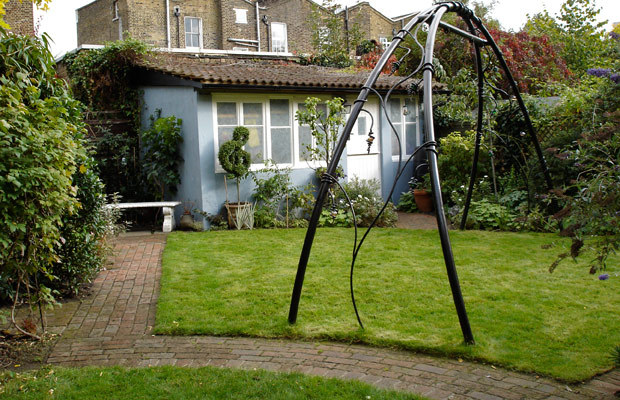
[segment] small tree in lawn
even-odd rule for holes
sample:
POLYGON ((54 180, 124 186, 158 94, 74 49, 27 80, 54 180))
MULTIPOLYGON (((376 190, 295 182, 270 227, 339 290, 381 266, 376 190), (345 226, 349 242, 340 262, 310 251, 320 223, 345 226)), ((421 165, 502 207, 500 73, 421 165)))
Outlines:
MULTIPOLYGON (((309 157, 310 161, 323 161, 328 165, 332 158, 339 136, 340 130, 345 121, 343 114, 344 113, 343 98, 337 98, 328 100, 321 104, 321 100, 315 97, 308 97, 304 103, 305 109, 297 111, 296 116, 297 120, 302 124, 308 125, 313 139, 311 143, 304 143, 304 154, 309 157)), ((325 169, 319 167, 316 171, 320 172, 325 169)))
MULTIPOLYGON (((225 175, 226 197, 226 206, 230 216, 230 206, 228 200, 228 192, 226 182, 227 177, 236 179, 237 193, 237 209, 241 211, 240 192, 240 181, 248 175, 251 163, 251 155, 242 148, 249 139, 249 131, 246 127, 240 126, 234 129, 233 134, 233 139, 222 144, 218 153, 218 159, 222 168, 228 173, 225 175)), ((252 217, 246 216, 245 207, 242 215, 240 216, 238 211, 234 216, 233 220, 238 230, 245 224, 251 229, 254 221, 245 220, 252 217)))

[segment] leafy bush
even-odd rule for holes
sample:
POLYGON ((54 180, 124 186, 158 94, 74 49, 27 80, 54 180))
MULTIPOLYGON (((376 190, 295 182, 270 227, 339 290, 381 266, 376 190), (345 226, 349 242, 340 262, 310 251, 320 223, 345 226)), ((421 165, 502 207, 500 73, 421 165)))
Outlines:
MULTIPOLYGON (((361 227, 368 227, 384 205, 384 201, 379 194, 380 190, 380 184, 376 179, 368 180, 359 179, 355 177, 348 183, 343 186, 352 202, 356 217, 357 225, 361 227)), ((383 213, 377 221, 375 226, 382 227, 391 227, 395 226, 397 216, 392 203, 388 203, 383 213)), ((350 213, 349 206, 343 193, 338 189, 335 198, 335 202, 338 212, 337 218, 346 213, 350 213)), ((325 208, 330 212, 330 217, 333 211, 328 203, 325 208)), ((349 225, 337 225, 340 226, 353 226, 353 221, 351 217, 349 225)), ((342 221, 346 220, 343 216, 342 221)))
POLYGON ((400 197, 399 202, 397 206, 397 210, 410 213, 416 212, 418 210, 415 201, 414 194, 409 191, 407 192, 403 192, 400 197))
POLYGON ((0 222, 5 228, 0 234, 0 276, 13 287, 3 286, 4 294, 16 301, 20 291, 32 294, 31 300, 41 299, 52 301, 53 285, 60 283, 72 291, 82 278, 88 277, 104 261, 99 241, 103 238, 108 219, 103 216, 101 183, 92 169, 94 163, 87 153, 80 103, 70 96, 63 81, 55 77, 53 60, 44 35, 42 43, 35 38, 12 35, 0 30, 0 144, 0 207, 3 211, 0 217, 0 222), (83 243, 88 236, 88 243, 83 243))
POLYGON ((478 201, 472 201, 469 210, 467 223, 466 227, 471 229, 490 230, 514 230, 519 226, 515 221, 517 215, 510 211, 508 207, 500 204, 494 203, 487 199, 483 199, 478 201))
MULTIPOLYGON (((471 171, 475 147, 475 131, 467 131, 463 133, 456 131, 439 140, 440 146, 440 154, 438 158, 438 165, 441 178, 441 186, 442 190, 446 195, 446 200, 451 202, 455 201, 453 193, 460 191, 468 185, 471 171)), ((478 165, 477 176, 489 175, 490 161, 488 151, 481 147, 478 165)))
POLYGON ((102 137, 96 142, 95 155, 97 162, 97 168, 99 175, 105 186, 105 191, 110 194, 114 193, 118 193, 127 201, 138 201, 146 197, 144 191, 145 190, 142 179, 135 179, 142 176, 141 165, 139 159, 139 153, 138 138, 126 132, 120 133, 104 132, 102 137))
POLYGON ((41 281, 48 287, 64 295, 72 296, 78 294, 83 284, 88 283, 103 266, 109 251, 106 241, 109 236, 117 233, 122 227, 116 224, 120 216, 120 209, 105 208, 106 200, 103 184, 96 174, 93 168, 94 160, 91 158, 84 163, 73 177, 73 182, 77 190, 77 198, 79 202, 79 207, 75 213, 64 216, 60 239, 61 244, 58 251, 60 261, 53 264, 49 271, 54 278, 48 280, 41 276, 41 281))
POLYGON ((252 172, 252 178, 255 184, 253 196, 257 204, 255 209, 254 220, 256 226, 265 228, 284 227, 297 227, 305 225, 298 216, 304 214, 306 210, 314 205, 314 197, 311 193, 313 188, 307 191, 302 188, 294 187, 290 178, 291 168, 280 168, 271 161, 267 160, 264 168, 258 171, 252 172))
POLYGON ((146 179, 150 186, 151 191, 157 200, 164 200, 166 190, 176 194, 176 186, 180 183, 181 179, 179 165, 182 160, 179 144, 183 141, 181 134, 181 128, 182 120, 173 116, 165 117, 160 117, 162 111, 157 109, 157 119, 154 115, 150 117, 151 127, 142 133, 142 141, 145 151, 142 161, 142 168, 146 176, 146 179))

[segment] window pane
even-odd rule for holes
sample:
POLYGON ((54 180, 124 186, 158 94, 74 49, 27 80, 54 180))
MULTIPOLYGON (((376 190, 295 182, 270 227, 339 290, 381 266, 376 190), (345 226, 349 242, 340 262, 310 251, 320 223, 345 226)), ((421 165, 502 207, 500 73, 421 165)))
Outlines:
POLYGON ((231 102, 217 102, 217 121, 218 125, 238 125, 237 117, 236 112, 236 104, 231 102))
POLYGON ((396 124, 401 122, 401 115, 402 111, 400 105, 400 100, 398 99, 390 99, 389 102, 389 115, 392 122, 392 123, 396 124))
POLYGON ((275 100, 270 100, 270 110, 271 126, 290 126, 290 114, 289 101, 285 99, 279 99, 275 100))
POLYGON ((279 163, 292 163, 292 151, 291 140, 291 128, 271 128, 271 138, 272 158, 274 162, 279 163))
POLYGON ((305 161, 310 159, 308 152, 307 147, 312 144, 312 138, 309 126, 299 126, 299 160, 305 161))
POLYGON ((282 23, 275 23, 275 22, 271 24, 271 31, 272 51, 277 52, 287 52, 287 43, 286 24, 282 23))
POLYGON ((185 18, 185 31, 186 33, 191 32, 191 25, 192 19, 190 18, 185 18))
POLYGON ((406 98, 405 102, 408 112, 408 114, 405 119, 408 122, 415 122, 416 120, 415 103, 411 100, 406 98))
POLYGON ((413 153, 418 144, 416 135, 417 131, 416 128, 416 124, 406 124, 406 136, 405 143, 406 141, 405 150, 406 154, 409 155, 413 153))
POLYGON ((366 135, 368 134, 367 121, 366 117, 358 117, 357 123, 358 131, 358 135, 366 135))
MULTIPOLYGON (((232 139, 232 133, 234 129, 234 127, 219 127, 218 130, 218 145, 220 146, 224 143, 232 139)), ((219 152, 219 147, 218 150, 219 152)))
POLYGON ((244 125, 262 125, 263 123, 262 107, 262 103, 243 103, 244 121, 244 125))
POLYGON ((264 140, 264 132, 262 127, 248 127, 250 133, 248 141, 244 147, 246 151, 250 153, 253 164, 261 164, 265 156, 263 146, 264 140))
MULTIPOLYGON (((394 136, 394 132, 390 129, 390 133, 392 146, 392 155, 398 156, 399 152, 398 151, 398 142, 395 135, 394 136)), ((402 129, 400 125, 395 125, 396 131, 398 134, 400 138, 401 142, 401 149, 402 149, 404 145, 402 137, 402 129)))

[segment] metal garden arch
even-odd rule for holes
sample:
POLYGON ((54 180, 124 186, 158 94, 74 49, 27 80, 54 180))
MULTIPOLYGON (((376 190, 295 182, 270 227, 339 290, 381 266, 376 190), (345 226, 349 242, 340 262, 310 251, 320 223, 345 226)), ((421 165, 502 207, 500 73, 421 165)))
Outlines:
MULTIPOLYGON (((464 228, 472 195, 481 143, 483 119, 484 74, 481 51, 486 45, 492 50, 507 78, 522 113, 541 165, 547 186, 551 189, 551 178, 540 145, 534 131, 528 112, 505 60, 499 48, 480 19, 472 11, 460 2, 441 2, 413 17, 411 21, 394 37, 392 43, 382 56, 359 93, 327 169, 321 181, 300 257, 290 305, 288 320, 292 325, 296 322, 300 298, 306 269, 319 219, 330 185, 338 182, 334 175, 352 129, 366 101, 370 93, 374 93, 381 99, 383 112, 388 98, 394 88, 422 71, 425 142, 413 154, 424 148, 427 152, 433 196, 441 244, 449 281, 464 340, 467 344, 475 344, 460 286, 448 232, 446 218, 443 210, 437 159, 438 158, 433 123, 433 103, 432 80, 434 72, 433 55, 436 34, 439 27, 463 37, 472 42, 474 46, 478 84, 477 88, 478 102, 477 127, 474 156, 461 227, 464 228), (400 48, 408 51, 397 63, 401 62, 412 49, 401 46, 407 36, 412 37, 423 53, 417 69, 397 83, 383 98, 373 87, 390 57, 400 48), (441 21, 445 13, 455 12, 465 23, 469 32, 441 21), (428 26, 427 40, 424 47, 417 40, 417 31, 424 25, 428 26)), ((350 282, 353 304, 359 324, 363 327, 355 303, 353 291, 353 268, 356 255, 368 232, 357 245, 357 229, 354 248, 350 282)), ((403 169, 400 162, 392 190, 403 169)), ((400 143, 397 133, 393 131, 397 138, 400 143)))

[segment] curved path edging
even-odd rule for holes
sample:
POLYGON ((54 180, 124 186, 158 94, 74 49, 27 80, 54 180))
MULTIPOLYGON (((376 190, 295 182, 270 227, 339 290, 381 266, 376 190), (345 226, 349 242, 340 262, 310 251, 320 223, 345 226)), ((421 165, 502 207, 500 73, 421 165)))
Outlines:
POLYGON ((100 273, 93 283, 91 295, 80 301, 68 302, 47 317, 51 332, 62 334, 46 362, 62 366, 115 365, 138 367, 169 365, 193 367, 210 365, 220 367, 250 369, 259 368, 273 371, 294 372, 330 377, 360 380, 380 387, 407 391, 435 399, 615 399, 613 393, 620 390, 620 371, 616 370, 595 378, 583 385, 569 385, 549 379, 469 362, 430 357, 409 352, 335 343, 261 339, 199 336, 156 336, 151 334, 154 323, 161 271, 161 255, 165 244, 166 234, 124 234, 115 242, 115 255, 111 267, 100 273))

